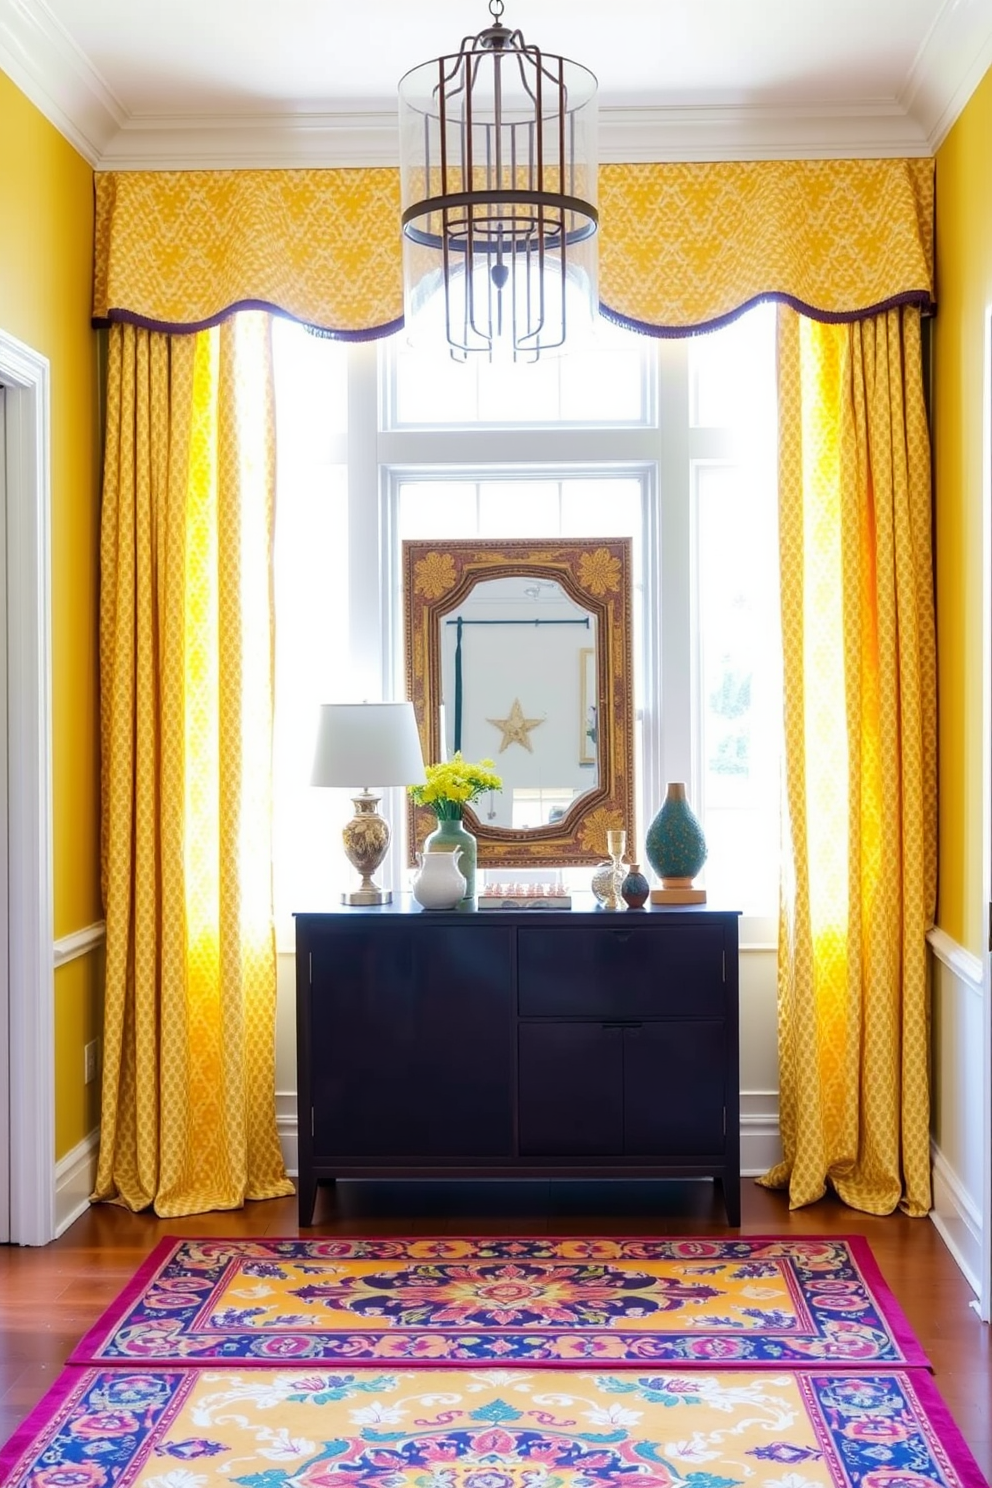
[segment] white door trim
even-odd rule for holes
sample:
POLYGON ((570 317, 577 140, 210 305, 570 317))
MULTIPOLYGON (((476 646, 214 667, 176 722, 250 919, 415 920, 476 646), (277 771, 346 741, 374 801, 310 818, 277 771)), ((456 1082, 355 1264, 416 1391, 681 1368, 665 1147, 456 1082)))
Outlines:
POLYGON ((22 1244, 47 1244, 55 1235, 54 933, 51 830, 50 449, 50 372, 48 359, 0 330, 0 376, 6 387, 7 485, 7 579, 9 856, 18 867, 9 882, 11 1241, 22 1244))
POLYGON ((985 324, 983 409, 982 552, 982 680, 981 701, 982 733, 982 878, 983 916, 986 920, 981 959, 983 1004, 982 1121, 985 1134, 981 1199, 982 1253, 978 1310, 984 1322, 992 1319, 992 960, 992 786, 992 614, 992 307, 986 307, 985 324))
POLYGON ((7 614, 6 586, 6 490, 5 388, 0 381, 0 1038, 2 1042, 0 1049, 0 1242, 8 1243, 10 1239, 10 1045, 9 1037, 8 882, 9 874, 7 812, 7 655, 6 636, 7 614))

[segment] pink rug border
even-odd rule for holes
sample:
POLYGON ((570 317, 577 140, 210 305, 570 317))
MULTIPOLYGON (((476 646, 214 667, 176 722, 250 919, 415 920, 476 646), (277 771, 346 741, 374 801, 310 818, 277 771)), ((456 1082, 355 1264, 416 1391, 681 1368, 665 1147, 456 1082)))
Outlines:
POLYGON ((32 1439, 40 1434, 53 1419, 81 1380, 95 1366, 75 1366, 67 1363, 54 1382, 0 1449, 0 1480, 5 1484, 11 1482, 10 1475, 17 1461, 32 1439))
MULTIPOLYGON (((117 1364, 128 1367, 123 1360, 102 1360, 99 1351, 147 1284, 180 1244, 205 1241, 227 1243, 282 1243, 308 1240, 380 1240, 385 1243, 422 1244, 437 1241, 543 1241, 551 1244, 579 1240, 616 1242, 639 1241, 701 1243, 737 1240, 759 1244, 775 1243, 844 1242, 849 1246, 853 1259, 874 1296, 903 1358, 880 1368, 931 1369, 930 1362, 889 1285, 885 1281, 866 1237, 857 1234, 721 1235, 531 1235, 426 1234, 408 1236, 342 1235, 284 1236, 169 1235, 161 1239, 115 1299, 69 1354, 68 1365, 117 1364)), ((146 1361, 159 1367, 207 1367, 202 1359, 146 1361)), ((555 1368, 588 1368, 588 1360, 556 1361, 555 1368)), ((803 1366, 812 1369, 854 1367, 824 1360, 803 1366)), ((348 1361, 348 1368, 382 1367, 382 1361, 348 1361)), ((747 1365, 754 1369, 781 1367, 776 1361, 765 1360, 747 1365)), ((481 1368, 478 1361, 456 1361, 445 1367, 481 1368)), ((644 1367, 635 1362, 611 1361, 611 1369, 644 1367)), ((705 1365, 681 1361, 680 1368, 714 1367, 717 1362, 710 1360, 705 1365)), ((267 1361, 241 1360, 241 1367, 264 1365, 267 1361)), ((535 1368, 553 1366, 534 1364, 535 1368)))
POLYGON ((985 1477, 963 1435, 930 1374, 921 1370, 904 1370, 909 1384, 923 1407, 934 1434, 946 1452, 950 1464, 960 1480, 962 1488, 990 1488, 989 1481, 985 1477))
MULTIPOLYGON (((928 1372, 899 1366, 872 1371, 877 1374, 901 1375, 915 1394, 961 1488, 989 1488, 989 1484, 937 1387, 928 1372)), ((51 1387, 0 1448, 0 1482, 14 1488, 13 1469, 34 1438, 42 1434, 58 1414, 71 1395, 93 1374, 129 1372, 115 1364, 85 1365, 67 1364, 51 1387)), ((143 1371, 139 1367, 131 1372, 180 1374, 184 1372, 175 1366, 150 1366, 143 1371)), ((426 1374, 449 1372, 447 1367, 417 1365, 417 1372, 426 1374)), ((222 1367, 236 1373, 236 1366, 193 1366, 200 1374, 222 1367)), ((784 1373, 808 1376, 822 1374, 823 1370, 788 1370, 784 1373)), ((836 1370, 837 1375, 857 1376, 861 1371, 847 1368, 836 1370)), ((272 1364, 274 1370, 288 1367, 272 1364)))

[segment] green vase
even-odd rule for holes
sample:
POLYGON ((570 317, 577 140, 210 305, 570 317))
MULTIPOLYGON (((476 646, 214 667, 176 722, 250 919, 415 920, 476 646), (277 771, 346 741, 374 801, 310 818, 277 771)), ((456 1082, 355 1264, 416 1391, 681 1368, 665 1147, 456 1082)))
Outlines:
POLYGON ((663 883, 689 884, 703 866, 708 854, 702 828, 686 800, 684 783, 670 783, 665 801, 646 833, 646 855, 651 866, 663 883))
POLYGON ((453 851, 460 848, 462 853, 457 865, 466 881, 466 892, 461 904, 474 901, 476 894, 476 883, 477 843, 473 834, 466 829, 461 818, 439 820, 436 827, 425 839, 423 852, 453 851))

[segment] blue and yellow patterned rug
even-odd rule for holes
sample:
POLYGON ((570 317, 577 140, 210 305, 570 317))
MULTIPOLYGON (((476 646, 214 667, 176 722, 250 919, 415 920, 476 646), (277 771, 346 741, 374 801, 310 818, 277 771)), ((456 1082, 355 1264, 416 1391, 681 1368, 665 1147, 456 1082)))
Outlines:
POLYGON ((860 1237, 621 1239, 588 1237, 335 1239, 167 1239, 160 1244, 122 1295, 74 1351, 71 1364, 127 1363, 262 1366, 299 1360, 332 1365, 524 1366, 594 1368, 668 1366, 717 1368, 900 1367, 926 1365, 926 1358, 860 1237))
POLYGON ((202 1488, 215 1483, 245 1488, 739 1488, 981 1488, 985 1480, 924 1371, 866 1370, 588 1372, 520 1369, 335 1371, 303 1365, 279 1369, 124 1367, 68 1368, 50 1394, 0 1453, 0 1479, 9 1488, 202 1488))

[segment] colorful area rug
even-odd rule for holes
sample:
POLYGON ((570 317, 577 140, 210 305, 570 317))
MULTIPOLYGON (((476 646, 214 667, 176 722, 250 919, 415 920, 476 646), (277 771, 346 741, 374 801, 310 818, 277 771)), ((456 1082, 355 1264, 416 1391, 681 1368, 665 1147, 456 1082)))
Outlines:
POLYGON ((621 1367, 661 1365, 756 1368, 926 1365, 926 1358, 860 1237, 634 1240, 601 1238, 451 1239, 167 1239, 158 1246, 130 1285, 73 1353, 70 1363, 271 1365, 278 1360, 338 1364, 516 1365, 621 1367))
POLYGON ((765 1371, 600 1374, 543 1370, 334 1372, 304 1366, 280 1370, 129 1368, 67 1368, 56 1387, 0 1453, 1 1481, 10 1488, 198 1488, 221 1482, 252 1488, 590 1488, 731 1488, 748 1483, 761 1488, 982 1488, 984 1479, 925 1372, 765 1371))

